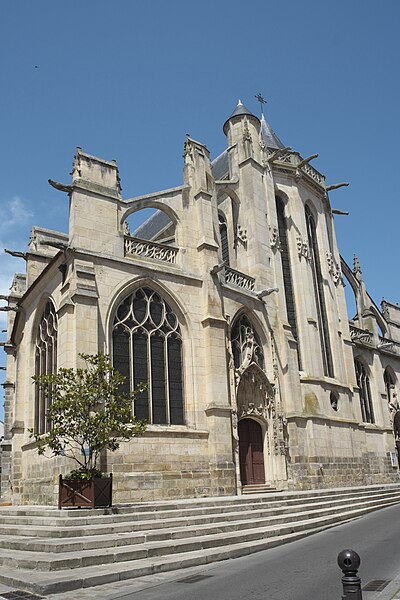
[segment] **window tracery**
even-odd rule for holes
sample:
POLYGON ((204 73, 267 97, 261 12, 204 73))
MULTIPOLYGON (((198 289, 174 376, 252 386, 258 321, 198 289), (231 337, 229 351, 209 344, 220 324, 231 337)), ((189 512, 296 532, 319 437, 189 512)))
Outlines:
MULTIPOLYGON (((281 262, 285 296, 287 318, 292 330, 292 333, 295 340, 298 341, 298 336, 296 312, 295 301, 293 289, 293 283, 291 269, 291 265, 288 241, 287 226, 284 211, 284 205, 282 201, 279 197, 275 197, 276 204, 279 237, 281 249, 281 262)), ((298 358, 299 368, 301 371, 300 349, 298 346, 298 358)))
POLYGON ((324 374, 330 377, 334 377, 333 362, 330 341, 328 321, 326 307, 325 303, 324 286, 321 268, 315 221, 310 209, 307 205, 305 211, 309 247, 311 256, 311 263, 315 297, 321 346, 324 369, 324 374))
POLYGON ((229 267, 229 245, 228 236, 227 223, 225 215, 219 211, 218 214, 219 226, 221 245, 222 259, 229 267))
MULTIPOLYGON (((35 376, 56 373, 57 369, 57 318, 54 306, 50 300, 46 304, 38 329, 38 333, 36 338, 35 357, 35 376)), ((51 404, 51 391, 40 387, 38 383, 35 383, 35 406, 34 429, 35 433, 43 434, 50 430, 51 424, 46 417, 47 411, 51 404)))
POLYGON ((397 410, 398 405, 395 382, 393 377, 387 367, 384 372, 384 379, 385 387, 387 398, 387 400, 390 410, 397 410))
POLYGON ((362 418, 363 422, 371 423, 375 422, 370 385, 370 380, 368 374, 364 365, 359 359, 355 359, 355 366, 357 385, 360 391, 360 399, 362 418))
POLYGON ((142 382, 147 382, 147 390, 137 395, 134 402, 134 413, 136 417, 154 424, 184 424, 182 369, 182 342, 178 319, 170 307, 158 293, 146 286, 135 291, 122 301, 116 311, 113 327, 113 361, 115 368, 125 376, 125 380, 122 391, 130 393, 142 382))

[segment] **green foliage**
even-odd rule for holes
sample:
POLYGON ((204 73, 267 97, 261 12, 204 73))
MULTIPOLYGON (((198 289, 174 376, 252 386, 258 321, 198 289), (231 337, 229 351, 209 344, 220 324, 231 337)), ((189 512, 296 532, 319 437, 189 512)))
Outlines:
POLYGON ((89 471, 84 470, 81 466, 81 468, 72 470, 71 472, 66 475, 64 479, 79 480, 86 480, 88 481, 94 477, 96 478, 100 478, 104 477, 104 473, 97 469, 93 469, 89 471))
POLYGON ((97 462, 102 450, 116 451, 122 441, 127 441, 144 433, 146 426, 145 422, 136 420, 132 415, 132 404, 135 394, 140 393, 146 386, 142 385, 132 394, 122 394, 120 390, 125 378, 112 367, 108 356, 100 353, 96 355, 82 354, 78 355, 86 361, 86 368, 62 368, 55 374, 50 374, 33 377, 34 381, 52 401, 45 416, 51 424, 51 430, 44 434, 38 434, 30 429, 30 437, 36 441, 38 453, 42 456, 48 448, 54 455, 63 455, 76 461, 80 467, 74 471, 76 478, 90 478, 97 469, 97 462))

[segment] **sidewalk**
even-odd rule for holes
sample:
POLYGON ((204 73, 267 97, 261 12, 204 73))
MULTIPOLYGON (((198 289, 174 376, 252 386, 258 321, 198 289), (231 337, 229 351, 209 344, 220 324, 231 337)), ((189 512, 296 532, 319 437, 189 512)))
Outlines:
MULTIPOLYGON (((77 600, 77 596, 81 600, 126 600, 135 599, 140 600, 140 591, 158 586, 197 574, 211 571, 222 563, 217 563, 206 567, 203 565, 176 571, 151 575, 133 580, 121 581, 90 588, 83 588, 69 592, 57 594, 53 594, 43 597, 25 591, 26 596, 12 596, 8 594, 17 591, 7 586, 0 585, 0 600, 7 598, 10 600, 37 600, 42 597, 48 600, 77 600), (2 594, 7 594, 5 598, 2 594)), ((400 600, 400 571, 396 576, 381 592, 363 591, 363 600, 400 600)), ((340 573, 338 570, 338 588, 339 592, 337 598, 324 598, 324 600, 341 600, 340 573)), ((362 582, 363 586, 370 582, 367 580, 362 582)), ((267 589, 265 599, 268 600, 267 589)), ((289 600, 296 600, 296 598, 292 598, 289 600)))

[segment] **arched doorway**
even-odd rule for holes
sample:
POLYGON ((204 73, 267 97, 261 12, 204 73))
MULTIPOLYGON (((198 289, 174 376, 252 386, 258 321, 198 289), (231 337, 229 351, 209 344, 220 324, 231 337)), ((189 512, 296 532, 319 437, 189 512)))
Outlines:
POLYGON ((261 425, 253 419, 246 418, 239 421, 238 427, 239 431, 239 448, 240 470, 242 485, 261 484, 265 483, 264 455, 263 448, 263 437, 261 425))

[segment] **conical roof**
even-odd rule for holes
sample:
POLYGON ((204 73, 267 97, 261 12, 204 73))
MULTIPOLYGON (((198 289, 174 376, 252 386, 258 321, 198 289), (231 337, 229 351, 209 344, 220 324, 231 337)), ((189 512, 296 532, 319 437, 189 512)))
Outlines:
MULTIPOLYGON (((285 144, 278 137, 265 119, 264 115, 262 115, 260 133, 263 140, 266 146, 273 149, 281 149, 285 148, 285 144)), ((213 175, 218 180, 224 178, 229 171, 229 163, 227 150, 225 150, 217 157, 211 163, 213 175)), ((239 100, 238 104, 233 112, 224 125, 224 132, 226 135, 226 127, 229 120, 237 116, 246 115, 259 119, 244 106, 240 100, 239 100)))
POLYGON ((263 140, 267 147, 271 148, 280 149, 285 147, 285 146, 272 129, 265 119, 263 114, 262 116, 261 121, 261 135, 263 140))
POLYGON ((233 118, 238 116, 242 116, 246 115, 254 118, 258 120, 260 120, 253 113, 242 104, 241 100, 239 100, 237 105, 235 109, 228 119, 227 119, 225 123, 224 122, 223 130, 226 135, 226 127, 228 122, 233 118))

